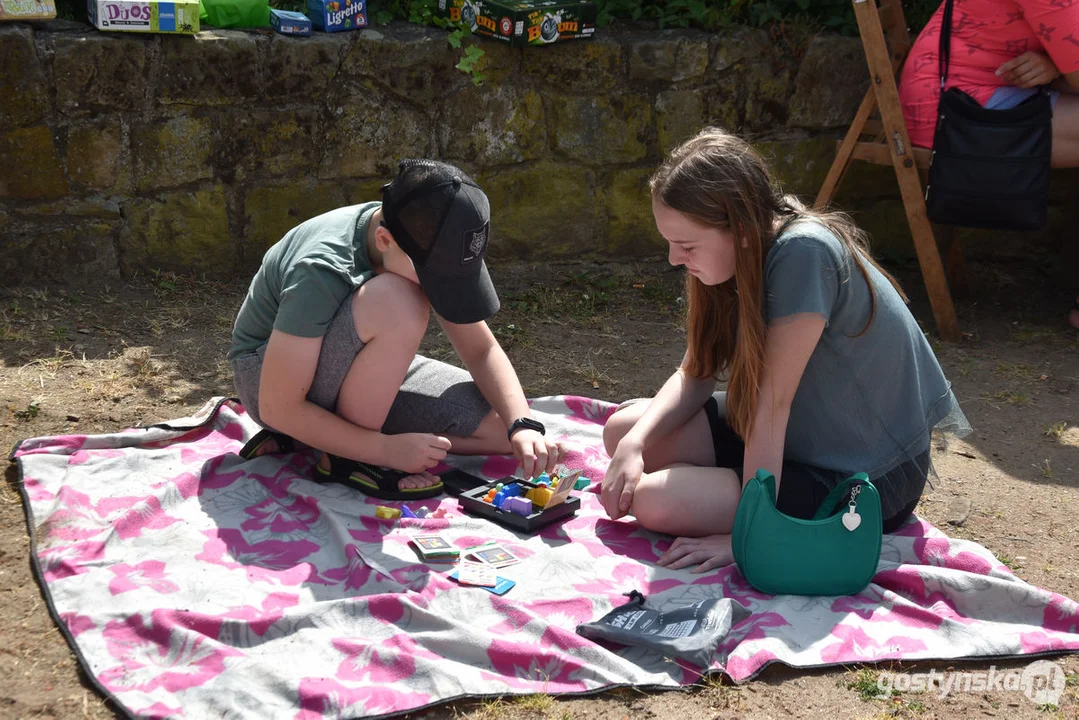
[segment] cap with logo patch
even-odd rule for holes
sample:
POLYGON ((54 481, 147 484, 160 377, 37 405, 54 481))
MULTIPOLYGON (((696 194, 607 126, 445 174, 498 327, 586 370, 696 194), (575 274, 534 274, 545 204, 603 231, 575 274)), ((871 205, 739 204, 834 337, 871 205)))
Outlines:
POLYGON ((383 221, 397 243, 412 260, 422 287, 435 312, 448 321, 459 324, 472 323, 488 319, 499 310, 500 304, 485 263, 485 258, 490 236, 490 206, 487 197, 471 178, 455 166, 434 160, 412 159, 401 161, 397 176, 383 187, 383 221))

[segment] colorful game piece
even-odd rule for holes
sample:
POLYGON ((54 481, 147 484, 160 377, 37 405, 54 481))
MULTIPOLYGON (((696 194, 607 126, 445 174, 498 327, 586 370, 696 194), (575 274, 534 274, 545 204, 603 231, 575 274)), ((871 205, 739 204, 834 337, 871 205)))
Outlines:
POLYGON ((400 512, 401 512, 402 517, 417 518, 418 516, 411 511, 407 506, 403 505, 400 512))
POLYGON ((424 507, 420 507, 415 513, 415 517, 420 518, 425 518, 428 516, 429 512, 428 508, 424 507))
POLYGON ((528 516, 533 511, 533 505, 532 501, 524 497, 514 496, 505 499, 501 507, 503 511, 515 513, 524 516, 528 516))
POLYGON ((582 490, 587 488, 590 484, 590 480, 584 476, 580 476, 574 484, 574 489, 578 490, 582 490))
POLYGON ((377 506, 375 513, 376 517, 383 519, 395 519, 400 517, 402 513, 399 509, 386 506, 377 506))

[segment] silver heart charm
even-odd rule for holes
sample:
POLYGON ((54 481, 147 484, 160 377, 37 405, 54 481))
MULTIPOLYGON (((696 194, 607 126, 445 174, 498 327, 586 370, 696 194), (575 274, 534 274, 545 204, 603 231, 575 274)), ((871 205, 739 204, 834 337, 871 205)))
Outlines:
POLYGON ((857 512, 849 511, 851 512, 844 513, 842 517, 842 522, 845 528, 849 531, 853 531, 858 528, 861 522, 861 517, 857 512))

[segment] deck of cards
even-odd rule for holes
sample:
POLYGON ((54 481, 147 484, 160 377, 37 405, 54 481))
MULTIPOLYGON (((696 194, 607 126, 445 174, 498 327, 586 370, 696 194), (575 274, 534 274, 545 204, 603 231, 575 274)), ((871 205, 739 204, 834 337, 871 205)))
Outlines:
POLYGON ((423 560, 430 562, 454 562, 459 559, 460 551, 439 534, 434 533, 420 534, 413 536, 410 540, 423 560))
POLYGON ((466 562, 478 563, 497 569, 519 563, 520 559, 500 544, 494 542, 490 542, 465 550, 461 555, 466 562))

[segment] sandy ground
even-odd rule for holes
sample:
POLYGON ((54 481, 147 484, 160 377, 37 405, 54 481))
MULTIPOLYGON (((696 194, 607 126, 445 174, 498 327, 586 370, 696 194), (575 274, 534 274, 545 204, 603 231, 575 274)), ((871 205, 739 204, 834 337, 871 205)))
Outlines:
MULTIPOLYGON (((969 337, 958 346, 938 343, 914 265, 893 267, 913 296, 913 308, 928 334, 976 432, 933 451, 939 477, 917 511, 949 534, 981 542, 1026 581, 1079 599, 1079 536, 1074 518, 1079 502, 1079 340, 1064 322, 1069 300, 1039 269, 972 264, 972 293, 959 301, 960 320, 969 337)), ((159 274, 94 288, 13 286, 0 290, 0 444, 9 449, 22 438, 58 434, 108 432, 190 414, 212 396, 233 393, 225 359, 233 316, 247 281, 224 285, 159 274)), ((491 324, 514 362, 528 395, 578 394, 615 401, 654 393, 682 355, 681 274, 657 263, 552 266, 500 265, 492 269, 503 298, 503 310, 491 324)), ((609 718, 816 717, 1079 718, 1076 682, 1079 658, 1063 657, 1070 684, 1059 707, 1035 707, 1022 693, 902 693, 887 701, 871 699, 879 673, 891 670, 987 670, 992 662, 922 663, 907 667, 853 667, 805 672, 776 667, 742 687, 714 678, 682 691, 661 693, 622 690, 588 698, 533 697, 444 706, 417 715, 434 718, 609 718)), ((13 464, 0 493, 0 672, 7 680, 0 689, 0 718, 112 718, 116 713, 85 682, 73 656, 51 620, 29 564, 29 542, 13 464)), ((433 322, 423 351, 453 362, 453 352, 433 322)), ((1022 668, 1026 662, 1001 662, 997 668, 1022 668)))

